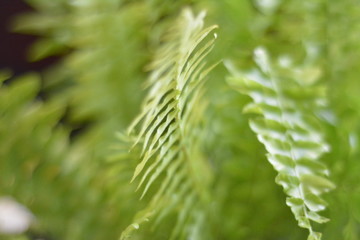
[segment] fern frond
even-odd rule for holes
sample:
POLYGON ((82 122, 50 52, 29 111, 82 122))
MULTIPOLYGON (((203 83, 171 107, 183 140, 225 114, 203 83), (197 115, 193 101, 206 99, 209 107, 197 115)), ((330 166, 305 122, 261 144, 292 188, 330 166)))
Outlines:
POLYGON ((207 39, 208 35, 218 26, 203 28, 204 11, 195 17, 189 9, 185 9, 174 25, 165 36, 164 43, 160 48, 149 68, 151 72, 147 85, 151 86, 140 114, 129 128, 130 134, 136 126, 143 122, 134 145, 142 144, 141 161, 135 169, 133 180, 141 175, 139 187, 144 188, 141 198, 148 192, 156 180, 162 181, 160 185, 147 208, 136 217, 134 223, 123 232, 121 239, 126 239, 134 229, 138 229, 140 224, 156 214, 155 223, 159 223, 161 219, 173 211, 177 211, 177 223, 172 235, 173 238, 197 233, 195 228, 205 222, 201 204, 208 199, 207 193, 211 175, 201 153, 199 140, 200 130, 199 126, 206 105, 202 99, 203 91, 202 87, 206 75, 214 66, 206 67, 204 60, 213 47, 215 38, 207 39))
POLYGON ((323 107, 325 101, 323 88, 314 84, 315 80, 310 81, 301 79, 309 70, 308 66, 303 69, 289 68, 280 62, 277 66, 271 64, 264 49, 258 48, 255 52, 255 58, 258 68, 244 74, 238 71, 228 64, 229 70, 235 76, 229 80, 239 91, 251 97, 253 102, 244 107, 244 111, 260 114, 261 116, 250 120, 250 127, 256 133, 259 140, 265 147, 268 153, 267 158, 278 173, 276 183, 282 186, 288 196, 286 203, 291 209, 300 227, 307 228, 310 232, 308 240, 321 240, 321 233, 313 231, 311 221, 319 223, 328 222, 327 218, 321 216, 318 212, 324 210, 327 203, 321 198, 321 194, 335 187, 326 177, 329 172, 327 167, 318 160, 327 150, 328 148, 313 112, 323 107))

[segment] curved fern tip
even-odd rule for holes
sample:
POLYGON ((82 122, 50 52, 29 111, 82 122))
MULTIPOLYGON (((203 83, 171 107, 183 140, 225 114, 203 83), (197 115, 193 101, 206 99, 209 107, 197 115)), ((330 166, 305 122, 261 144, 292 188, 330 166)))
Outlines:
MULTIPOLYGON (((178 218, 172 236, 175 240, 181 235, 189 231, 191 221, 195 221, 197 215, 191 212, 194 208, 197 212, 204 208, 203 197, 208 188, 207 184, 194 169, 199 166, 206 167, 205 159, 201 156, 199 147, 201 140, 197 134, 206 103, 203 99, 205 77, 218 63, 207 66, 205 59, 212 49, 217 35, 213 34, 213 38, 208 38, 217 25, 203 28, 205 14, 204 10, 195 17, 189 8, 185 8, 175 24, 167 31, 166 41, 159 49, 155 55, 155 59, 149 66, 150 74, 148 80, 149 91, 143 103, 142 111, 130 126, 129 130, 139 127, 134 146, 140 144, 141 146, 140 162, 135 169, 131 182, 141 175, 141 179, 136 189, 145 186, 139 199, 143 199, 146 194, 153 194, 152 199, 146 209, 140 212, 134 221, 137 225, 143 222, 155 213, 156 218, 155 225, 168 214, 175 212, 178 218), (157 181, 161 184, 153 184, 157 181)), ((123 231, 129 233, 135 228, 131 227, 123 231)))

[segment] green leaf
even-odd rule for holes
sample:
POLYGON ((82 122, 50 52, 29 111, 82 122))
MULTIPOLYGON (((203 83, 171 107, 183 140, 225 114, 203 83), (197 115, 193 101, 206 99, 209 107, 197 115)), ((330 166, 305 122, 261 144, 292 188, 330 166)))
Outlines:
POLYGON ((318 160, 328 149, 328 145, 325 141, 321 130, 316 126, 320 125, 315 117, 316 110, 322 108, 325 98, 317 90, 322 88, 317 86, 309 89, 308 85, 301 86, 298 82, 303 82, 296 77, 308 76, 308 69, 301 75, 300 69, 289 69, 283 66, 286 70, 273 66, 267 52, 262 48, 256 48, 254 58, 258 68, 246 73, 238 71, 230 62, 225 63, 233 76, 229 80, 231 84, 241 92, 252 97, 252 108, 261 116, 250 120, 250 127, 256 133, 259 140, 266 147, 268 160, 278 173, 275 181, 284 188, 284 192, 288 195, 287 204, 291 209, 300 226, 309 230, 309 239, 317 240, 321 239, 321 234, 313 231, 311 221, 325 223, 328 219, 317 214, 326 208, 327 204, 320 195, 334 188, 334 184, 326 178, 329 172, 328 168, 318 160))
POLYGON ((204 60, 212 49, 215 39, 208 35, 218 26, 203 28, 204 11, 195 17, 189 9, 185 9, 174 25, 164 37, 166 41, 158 50, 153 61, 149 66, 151 72, 147 84, 151 88, 143 104, 142 111, 129 128, 128 133, 134 133, 136 127, 141 123, 135 142, 134 147, 140 144, 142 149, 141 160, 135 170, 132 181, 141 175, 141 179, 137 189, 143 188, 141 199, 146 193, 155 191, 147 208, 136 216, 133 223, 123 232, 121 239, 128 238, 133 230, 137 229, 144 220, 156 217, 155 223, 159 224, 161 220, 172 212, 177 213, 177 221, 170 239, 176 239, 182 236, 190 235, 194 226, 198 227, 198 231, 204 228, 204 218, 199 216, 205 214, 208 197, 209 186, 212 177, 206 162, 200 150, 201 142, 200 127, 206 103, 203 99, 203 85, 206 75, 214 66, 206 67, 204 60), (155 186, 155 181, 160 184, 155 186))

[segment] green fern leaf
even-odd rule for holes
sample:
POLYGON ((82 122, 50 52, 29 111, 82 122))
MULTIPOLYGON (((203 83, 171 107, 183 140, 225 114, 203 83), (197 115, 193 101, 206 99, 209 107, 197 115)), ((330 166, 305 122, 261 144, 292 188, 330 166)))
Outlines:
POLYGON ((153 187, 155 181, 161 181, 160 185, 147 208, 136 216, 134 222, 123 233, 121 239, 126 239, 134 229, 138 229, 141 223, 156 215, 155 225, 171 212, 177 212, 177 222, 171 238, 181 238, 192 235, 194 239, 198 239, 197 234, 205 220, 201 205, 208 199, 208 189, 211 179, 211 174, 200 150, 200 140, 201 131, 199 127, 206 104, 201 100, 204 92, 202 87, 206 75, 214 66, 206 67, 204 60, 213 47, 215 38, 207 39, 208 35, 218 26, 203 27, 204 11, 195 17, 189 9, 185 9, 177 21, 164 38, 165 43, 161 46, 149 68, 151 72, 147 85, 151 87, 144 103, 142 111, 129 128, 129 133, 133 132, 134 128, 142 122, 142 125, 136 138, 135 145, 142 144, 141 161, 137 166, 132 180, 141 176, 139 188, 144 188, 141 198, 153 187))
POLYGON ((324 106, 324 89, 316 85, 314 79, 310 82, 300 79, 310 67, 299 69, 294 67, 290 68, 281 65, 275 66, 271 65, 265 50, 259 47, 255 52, 255 60, 259 68, 244 74, 236 70, 231 64, 227 64, 230 72, 235 76, 228 81, 241 92, 251 97, 253 102, 245 107, 244 111, 262 115, 250 120, 250 127, 256 133, 259 140, 265 147, 268 153, 267 157, 269 161, 277 171, 276 183, 282 186, 288 196, 286 203, 291 209, 300 227, 307 228, 310 232, 308 240, 321 240, 321 234, 313 231, 311 220, 321 224, 329 220, 317 213, 325 209, 326 203, 319 195, 334 188, 334 184, 326 178, 329 172, 326 166, 318 160, 328 149, 315 118, 311 112, 324 106))

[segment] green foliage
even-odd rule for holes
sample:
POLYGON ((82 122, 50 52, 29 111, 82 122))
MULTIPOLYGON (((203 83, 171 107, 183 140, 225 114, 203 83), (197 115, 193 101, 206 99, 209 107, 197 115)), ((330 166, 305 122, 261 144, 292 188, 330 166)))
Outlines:
POLYGON ((204 79, 212 67, 204 69, 205 65, 203 61, 213 47, 214 39, 203 43, 208 34, 214 30, 216 26, 203 29, 204 11, 195 17, 189 9, 185 9, 174 25, 164 37, 165 42, 155 55, 153 62, 149 66, 151 73, 147 84, 151 86, 142 108, 142 112, 130 127, 130 133, 140 120, 144 122, 136 138, 135 144, 142 142, 141 161, 136 167, 133 179, 142 174, 138 188, 145 185, 141 198, 161 175, 166 173, 165 177, 161 179, 161 183, 159 189, 151 200, 147 209, 137 216, 134 222, 123 234, 123 239, 127 238, 132 229, 138 229, 141 222, 146 221, 154 214, 158 215, 157 222, 175 209, 178 213, 177 223, 172 238, 178 239, 180 233, 185 234, 182 238, 201 239, 205 222, 205 215, 201 210, 208 204, 209 198, 208 190, 211 179, 211 173, 200 150, 201 132, 199 128, 205 106, 203 99, 202 101, 204 79))
MULTIPOLYGON (((113 226, 118 224, 114 214, 103 210, 113 208, 113 203, 108 201, 105 205, 102 200, 111 192, 113 197, 117 194, 111 187, 112 181, 110 173, 104 170, 97 170, 95 175, 95 167, 82 156, 84 146, 80 147, 69 140, 70 129, 61 119, 65 111, 66 105, 63 100, 58 98, 42 100, 39 94, 41 81, 38 75, 30 74, 25 76, 8 80, 0 89, 1 135, 0 156, 2 160, 0 166, 2 170, 0 187, 2 196, 12 196, 31 209, 35 216, 41 216, 33 227, 35 230, 64 238, 79 238, 96 239, 106 236, 113 238, 120 234, 120 230, 104 234, 103 229, 112 222, 113 226), (64 230, 63 225, 73 226, 64 230), (97 223, 99 219, 107 222, 97 223), (82 229, 89 229, 85 234, 82 229), (80 167, 86 163, 86 168, 80 167), (96 211, 100 214, 92 214, 96 211)), ((128 186, 120 189, 122 195, 128 190, 128 186)), ((119 173, 119 169, 113 168, 112 174, 119 173)), ((127 199, 122 206, 126 208, 127 199)), ((122 168, 122 173, 127 171, 122 168)))
MULTIPOLYGON (((68 148, 67 134, 67 130, 60 126, 56 125, 64 110, 60 102, 53 101, 45 103, 35 99, 40 86, 40 82, 38 76, 31 74, 17 79, 12 83, 4 85, 0 88, 1 110, 1 142, 0 152, 2 173, 1 176, 1 195, 10 195, 19 199, 33 210, 35 214, 39 214, 43 216, 43 221, 39 224, 46 224, 47 219, 54 223, 54 214, 59 211, 59 205, 54 203, 54 197, 60 195, 66 187, 66 182, 61 182, 57 190, 52 183, 59 182, 63 173, 61 168, 66 163, 61 161, 66 157, 68 148), (36 187, 39 182, 43 186, 40 188, 36 187)), ((64 221, 64 214, 55 221, 64 221)), ((46 228, 52 229, 56 226, 46 226, 46 228)))
MULTIPOLYGON (((45 232, 57 239, 151 239, 207 239, 296 240, 311 239, 350 240, 360 239, 359 136, 360 130, 359 71, 360 47, 358 43, 360 7, 355 0, 332 2, 324 0, 287 1, 283 0, 226 0, 174 1, 152 0, 26 0, 36 11, 18 16, 13 25, 17 31, 41 35, 29 51, 29 60, 34 61, 53 55, 61 55, 61 61, 40 74, 29 74, 11 79, 8 73, 1 72, 2 85, 0 89, 0 195, 10 195, 30 209, 38 219, 31 231, 45 232), (204 28, 204 9, 207 14, 210 27, 204 28), (227 59, 215 68, 206 62, 217 62, 227 59), (218 24, 216 43, 213 32, 218 24), (142 83, 148 90, 147 94, 141 89, 142 83)), ((26 236, 0 236, 5 239, 26 239, 26 236)))
POLYGON ((235 70, 230 69, 235 78, 228 80, 243 93, 251 97, 253 101, 244 107, 244 112, 259 114, 263 117, 250 119, 250 127, 257 134, 259 141, 263 143, 268 153, 266 158, 278 172, 275 182, 283 186, 284 190, 288 196, 286 202, 294 214, 300 227, 307 228, 310 233, 308 239, 321 239, 321 234, 313 231, 310 220, 321 224, 329 220, 317 214, 326 208, 326 202, 320 198, 321 194, 334 188, 334 184, 325 178, 329 173, 328 168, 318 160, 328 148, 318 123, 314 118, 315 114, 320 111, 326 101, 323 86, 316 86, 316 71, 307 66, 302 69, 286 65, 285 59, 280 60, 279 65, 275 66, 270 65, 270 60, 264 48, 257 48, 254 57, 259 69, 255 69, 247 73, 241 74, 235 70), (312 71, 310 75, 307 71, 312 71))

